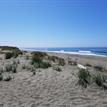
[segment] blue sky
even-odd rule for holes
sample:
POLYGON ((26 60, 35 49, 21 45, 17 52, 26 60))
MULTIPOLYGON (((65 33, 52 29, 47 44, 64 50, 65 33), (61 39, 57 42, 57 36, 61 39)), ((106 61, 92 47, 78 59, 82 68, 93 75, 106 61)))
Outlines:
POLYGON ((100 47, 107 46, 107 0, 0 0, 0 45, 12 45, 22 47, 100 47))

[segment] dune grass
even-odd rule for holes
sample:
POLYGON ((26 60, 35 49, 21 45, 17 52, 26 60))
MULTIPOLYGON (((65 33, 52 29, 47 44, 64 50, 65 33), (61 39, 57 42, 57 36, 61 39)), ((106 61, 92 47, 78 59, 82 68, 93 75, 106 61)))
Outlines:
POLYGON ((95 83, 100 87, 104 88, 102 89, 107 89, 107 76, 106 76, 102 74, 98 73, 94 78, 95 83))
POLYGON ((13 78, 8 74, 7 76, 6 73, 3 77, 3 81, 9 81, 13 78))
POLYGON ((33 52, 32 55, 32 59, 31 64, 34 65, 35 68, 47 68, 51 67, 51 64, 49 62, 45 61, 43 61, 44 57, 48 56, 46 53, 42 52, 33 52))
POLYGON ((12 78, 10 74, 0 73, 0 81, 10 81, 12 78))
POLYGON ((17 65, 13 64, 9 64, 5 66, 5 72, 9 72, 16 73, 17 71, 17 65))
POLYGON ((15 47, 4 46, 0 46, 1 51, 5 54, 5 58, 8 59, 12 58, 12 57, 16 58, 18 55, 22 54, 22 52, 19 48, 15 47), (8 52, 5 52, 6 51, 8 52))
POLYGON ((44 52, 35 51, 31 53, 34 57, 43 58, 47 56, 48 56, 48 54, 44 52))
POLYGON ((63 58, 59 58, 58 61, 58 65, 60 66, 64 66, 66 63, 64 59, 63 58))
POLYGON ((48 60, 50 60, 54 62, 57 62, 59 58, 56 56, 49 56, 48 54, 48 60))
POLYGON ((79 85, 83 86, 85 88, 92 83, 94 83, 98 86, 104 89, 107 89, 107 76, 104 75, 100 73, 94 74, 92 76, 92 73, 91 75, 89 71, 84 69, 80 69, 78 75, 79 80, 78 81, 79 85))
POLYGON ((89 83, 90 85, 91 76, 88 70, 82 69, 80 69, 78 75, 79 80, 79 84, 86 88, 89 83))

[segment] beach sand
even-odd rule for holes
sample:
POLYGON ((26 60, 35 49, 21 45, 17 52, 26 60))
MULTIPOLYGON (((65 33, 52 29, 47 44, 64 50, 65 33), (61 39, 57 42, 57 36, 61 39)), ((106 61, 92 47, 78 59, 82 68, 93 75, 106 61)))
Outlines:
MULTIPOLYGON (((67 63, 66 64, 65 66, 61 66, 62 71, 60 72, 59 72, 55 70, 51 67, 47 69, 42 69, 36 70, 36 75, 33 75, 30 68, 31 67, 30 63, 30 59, 28 59, 25 57, 31 54, 29 53, 24 54, 26 55, 21 55, 17 58, 7 59, 2 59, 0 60, 0 64, 1 66, 5 66, 5 64, 9 64, 13 62, 14 61, 19 62, 18 64, 17 73, 12 74, 13 78, 12 80, 8 81, 0 81, 0 107, 107 107, 107 91, 100 88, 95 84, 94 83, 90 85, 86 88, 81 87, 78 83, 78 78, 77 74, 79 70, 77 66, 68 65, 67 63), (26 65, 26 68, 22 69, 22 65, 26 65)), ((68 61, 69 58, 73 59, 71 60, 75 60, 80 64, 84 65, 87 63, 91 64, 92 66, 97 65, 101 65, 106 68, 107 66, 107 58, 105 57, 91 56, 79 55, 56 53, 47 53, 50 55, 58 56, 64 58, 66 62, 68 61)), ((88 68, 91 69, 93 73, 94 72, 94 68, 88 68)), ((106 69, 103 73, 106 75, 106 69)))

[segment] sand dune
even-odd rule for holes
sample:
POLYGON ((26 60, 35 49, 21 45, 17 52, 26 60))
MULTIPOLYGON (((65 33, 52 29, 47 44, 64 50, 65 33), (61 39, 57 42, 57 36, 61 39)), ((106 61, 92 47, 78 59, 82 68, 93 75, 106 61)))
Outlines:
MULTIPOLYGON (((107 107, 107 91, 105 90, 103 90, 94 84, 89 85, 87 88, 83 88, 79 85, 78 84, 78 79, 77 75, 78 71, 78 67, 77 66, 73 66, 66 64, 67 65, 61 67, 62 71, 60 72, 59 72, 55 70, 51 67, 47 69, 41 69, 37 70, 36 75, 32 75, 32 71, 31 73, 28 69, 22 69, 21 67, 24 62, 26 65, 29 64, 24 57, 19 57, 20 63, 18 66, 18 72, 11 75, 14 77, 11 81, 0 81, 0 107, 107 107)), ((93 64, 92 62, 96 63, 97 65, 98 61, 102 64, 104 63, 105 65, 107 64, 107 60, 102 58, 97 57, 99 58, 94 57, 94 60, 92 57, 91 59, 84 56, 84 57, 70 55, 64 54, 62 54, 48 53, 52 55, 57 55, 65 58, 66 61, 68 57, 68 56, 74 58, 74 59, 77 58, 79 62, 81 62, 83 65, 83 61, 85 63, 89 61, 89 63, 93 64)), ((0 63, 4 62, 7 60, 2 60, 0 63)), ((10 63, 12 60, 12 59, 7 61, 10 63)))

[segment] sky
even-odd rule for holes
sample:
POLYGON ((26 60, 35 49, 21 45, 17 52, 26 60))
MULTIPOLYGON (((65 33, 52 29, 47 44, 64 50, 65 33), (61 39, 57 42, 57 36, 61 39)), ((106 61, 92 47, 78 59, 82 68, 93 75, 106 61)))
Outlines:
POLYGON ((0 45, 6 45, 22 47, 107 47, 107 0, 0 0, 0 45))

